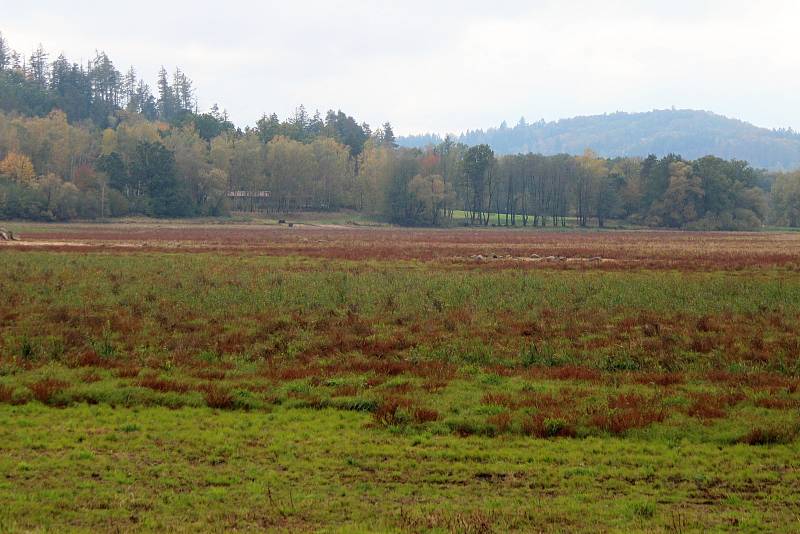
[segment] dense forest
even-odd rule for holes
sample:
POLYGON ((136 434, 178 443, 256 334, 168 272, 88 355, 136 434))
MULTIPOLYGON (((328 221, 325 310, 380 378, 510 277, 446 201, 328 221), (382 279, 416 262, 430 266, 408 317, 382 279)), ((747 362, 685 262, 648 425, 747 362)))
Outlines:
POLYGON ((41 47, 25 58, 10 48, 0 35, 0 217, 42 220, 90 219, 134 215, 165 217, 219 216, 243 207, 233 204, 232 192, 271 192, 261 207, 277 213, 316 210, 354 209, 381 220, 408 225, 456 224, 546 226, 574 224, 605 226, 610 219, 651 226, 703 229, 755 229, 766 223, 800 226, 800 173, 769 174, 740 161, 707 156, 690 160, 674 154, 657 157, 602 157, 587 149, 577 155, 497 154, 484 142, 473 146, 450 137, 418 148, 399 147, 390 122, 373 129, 341 111, 308 113, 302 105, 287 119, 265 114, 254 126, 236 127, 217 106, 200 113, 191 79, 179 69, 159 71, 154 91, 131 67, 124 75, 102 51, 83 66, 60 56, 52 60, 41 47))
MULTIPOLYGON (((756 127, 751 124, 704 111, 688 110, 657 110, 644 113, 620 113, 565 119, 553 122, 540 121, 528 124, 524 118, 511 128, 505 122, 495 129, 467 131, 456 139, 468 145, 487 144, 499 154, 510 154, 534 152, 549 155, 564 153, 579 155, 589 146, 603 157, 656 155, 661 157, 678 152, 688 159, 695 159, 711 154, 728 159, 746 160, 756 167, 777 171, 800 168, 800 135, 791 130, 772 130, 756 127)), ((398 144, 407 147, 423 147, 441 142, 441 137, 428 134, 398 138, 398 144)))

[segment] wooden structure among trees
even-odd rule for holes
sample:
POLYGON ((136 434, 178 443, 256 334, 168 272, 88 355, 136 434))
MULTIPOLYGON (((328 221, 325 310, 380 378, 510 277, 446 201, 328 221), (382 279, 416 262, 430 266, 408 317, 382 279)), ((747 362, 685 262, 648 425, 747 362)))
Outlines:
POLYGON ((271 195, 271 191, 252 191, 240 190, 238 191, 229 191, 226 195, 231 203, 231 209, 234 211, 248 211, 252 212, 261 211, 268 211, 270 207, 269 202, 271 195))

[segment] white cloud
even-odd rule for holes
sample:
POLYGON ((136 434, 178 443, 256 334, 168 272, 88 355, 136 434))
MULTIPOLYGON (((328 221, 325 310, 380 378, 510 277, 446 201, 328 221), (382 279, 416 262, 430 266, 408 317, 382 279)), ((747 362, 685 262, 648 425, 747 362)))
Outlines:
POLYGON ((800 129, 800 65, 792 27, 800 20, 800 4, 794 1, 691 0, 523 1, 363 1, 227 2, 159 2, 145 0, 132 4, 43 0, 35 7, 10 0, 0 0, 3 32, 16 48, 27 54, 40 42, 55 55, 63 50, 72 60, 87 59, 97 49, 105 49, 122 71, 132 64, 151 81, 162 63, 169 68, 179 65, 195 80, 202 107, 218 101, 238 124, 252 124, 263 111, 285 115, 302 102, 310 109, 339 108, 374 125, 390 119, 398 132, 454 131, 516 121, 522 114, 531 120, 627 110, 636 111, 673 106, 708 109, 770 127, 791 126, 800 129))

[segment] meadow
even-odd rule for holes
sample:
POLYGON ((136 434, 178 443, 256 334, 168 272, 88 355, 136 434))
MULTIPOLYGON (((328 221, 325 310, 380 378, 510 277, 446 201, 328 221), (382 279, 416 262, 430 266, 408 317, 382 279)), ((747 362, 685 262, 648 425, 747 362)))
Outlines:
POLYGON ((800 519, 800 233, 739 234, 632 231, 446 230, 162 223, 97 225, 21 225, 24 241, 0 245, 0 521, 0 531, 181 531, 200 530, 374 532, 591 532, 798 531, 800 519))

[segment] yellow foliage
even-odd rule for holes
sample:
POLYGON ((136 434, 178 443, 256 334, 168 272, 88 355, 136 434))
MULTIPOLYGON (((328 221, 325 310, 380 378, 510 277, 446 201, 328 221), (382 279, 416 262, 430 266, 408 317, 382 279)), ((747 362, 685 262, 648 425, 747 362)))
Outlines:
POLYGON ((6 175, 19 182, 29 182, 35 179, 36 175, 32 162, 27 156, 16 152, 10 152, 0 164, 0 174, 6 175))
POLYGON ((108 155, 117 150, 117 133, 112 129, 108 128, 103 131, 101 145, 101 153, 104 155, 108 155))

